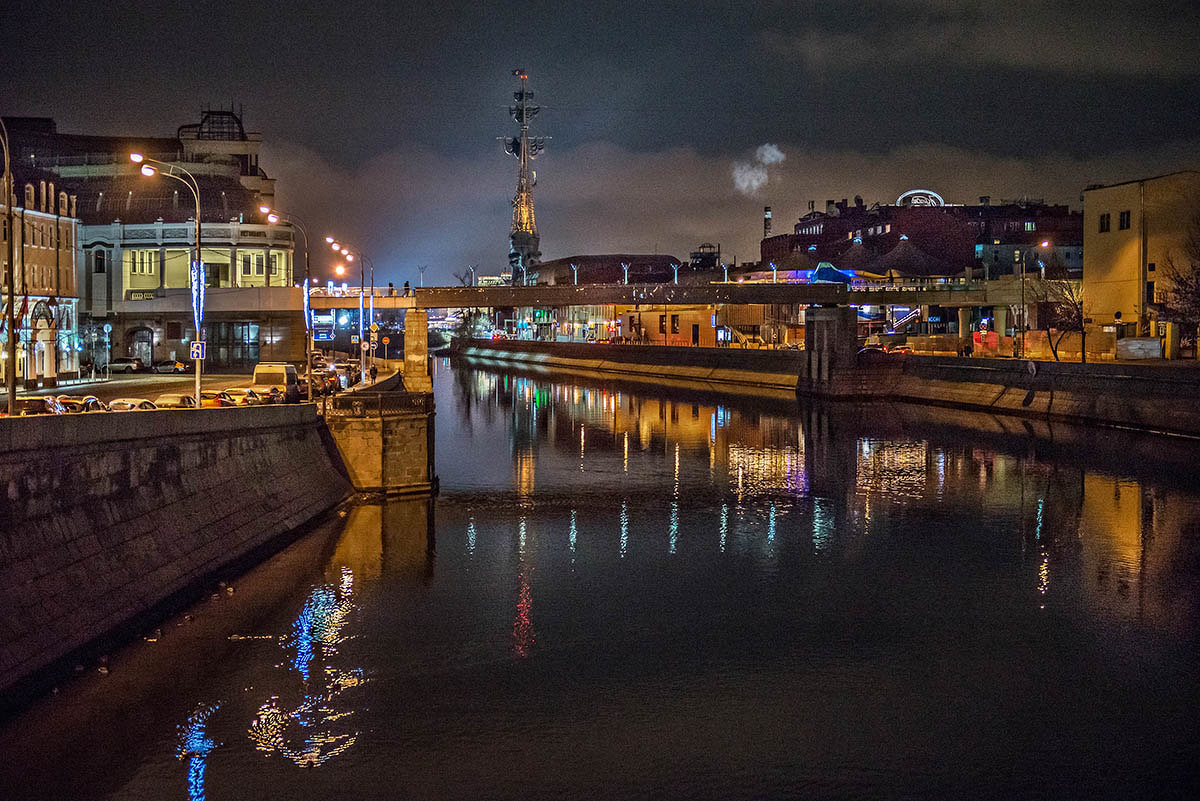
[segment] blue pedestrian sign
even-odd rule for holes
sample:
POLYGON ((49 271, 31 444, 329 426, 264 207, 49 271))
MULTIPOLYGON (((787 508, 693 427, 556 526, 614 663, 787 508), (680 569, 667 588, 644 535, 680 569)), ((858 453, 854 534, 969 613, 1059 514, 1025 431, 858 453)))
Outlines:
POLYGON ((194 341, 190 343, 190 357, 194 360, 204 360, 206 353, 206 342, 202 341, 194 341))

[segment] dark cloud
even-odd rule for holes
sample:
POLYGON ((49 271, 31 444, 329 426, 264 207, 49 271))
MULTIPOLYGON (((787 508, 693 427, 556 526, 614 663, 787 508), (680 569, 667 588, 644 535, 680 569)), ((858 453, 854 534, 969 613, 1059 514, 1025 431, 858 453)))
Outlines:
POLYGON ((414 279, 418 263, 443 280, 467 262, 498 270, 505 262, 515 166, 494 139, 514 130, 506 112, 514 66, 527 67, 543 109, 538 132, 554 136, 538 165, 537 212, 546 257, 585 251, 658 250, 682 257, 701 241, 716 241, 743 260, 756 252, 763 203, 774 205, 778 230, 814 200, 861 195, 885 202, 913 185, 926 184, 955 200, 1027 194, 1075 203, 1084 184, 1197 165, 1200 18, 1192 0, 1092 1, 881 0, 851 4, 793 0, 660 2, 382 3, 357 0, 338 2, 157 4, 10 1, 0 33, 0 69, 7 79, 0 112, 56 116, 63 131, 168 134, 206 103, 243 103, 248 124, 265 138, 264 168, 280 180, 280 199, 318 227, 354 237, 395 279, 414 279), (750 196, 737 192, 732 175, 740 163, 754 173, 750 196), (787 160, 766 166, 754 153, 764 143, 776 144, 787 160))

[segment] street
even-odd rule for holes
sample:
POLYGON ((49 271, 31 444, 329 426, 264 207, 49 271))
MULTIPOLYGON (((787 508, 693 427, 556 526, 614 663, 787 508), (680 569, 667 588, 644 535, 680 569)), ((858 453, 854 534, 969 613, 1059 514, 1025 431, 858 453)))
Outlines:
MULTIPOLYGON (((18 392, 18 398, 45 395, 94 396, 105 402, 118 398, 143 398, 153 401, 160 395, 170 392, 192 393, 194 389, 194 377, 191 373, 179 374, 156 374, 146 373, 115 376, 110 380, 91 383, 71 384, 28 392, 18 392)), ((254 378, 246 374, 203 374, 202 385, 204 389, 223 389, 236 386, 249 386, 254 378)), ((7 396, 0 391, 0 400, 7 396)))

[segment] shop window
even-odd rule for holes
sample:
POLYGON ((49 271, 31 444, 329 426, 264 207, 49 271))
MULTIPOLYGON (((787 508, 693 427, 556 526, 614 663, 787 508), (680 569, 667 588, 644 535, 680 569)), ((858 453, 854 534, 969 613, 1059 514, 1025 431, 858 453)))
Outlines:
POLYGON ((671 317, 671 333, 675 334, 679 333, 679 315, 674 313, 671 317))

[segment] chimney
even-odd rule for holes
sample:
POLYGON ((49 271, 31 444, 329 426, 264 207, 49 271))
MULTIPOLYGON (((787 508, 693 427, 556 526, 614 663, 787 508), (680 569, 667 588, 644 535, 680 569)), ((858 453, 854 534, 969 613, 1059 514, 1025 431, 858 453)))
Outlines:
POLYGON ((826 200, 826 215, 831 216, 838 216, 838 211, 836 201, 832 200, 826 200))
POLYGON ((808 210, 811 214, 814 211, 815 207, 815 201, 813 200, 809 200, 808 203, 808 210))
POLYGON ((990 206, 990 196, 985 195, 979 197, 979 202, 980 206, 986 207, 990 206))
POLYGON ((861 195, 856 195, 854 199, 856 209, 861 212, 865 209, 864 201, 861 195))
POLYGON ((763 239, 770 237, 772 233, 772 210, 771 206, 764 206, 763 217, 763 239))

